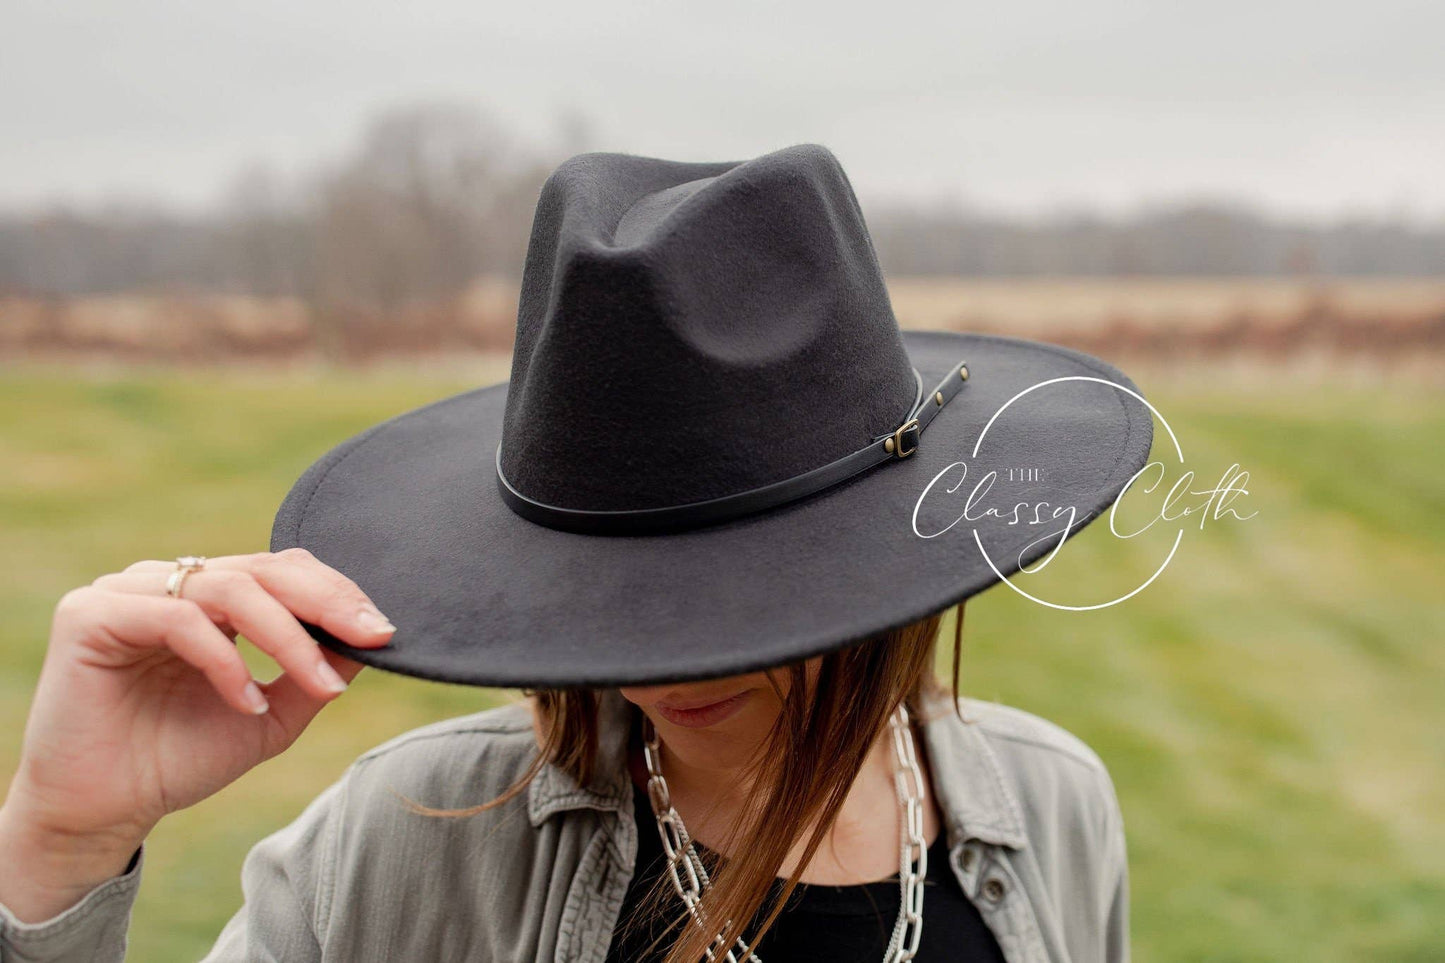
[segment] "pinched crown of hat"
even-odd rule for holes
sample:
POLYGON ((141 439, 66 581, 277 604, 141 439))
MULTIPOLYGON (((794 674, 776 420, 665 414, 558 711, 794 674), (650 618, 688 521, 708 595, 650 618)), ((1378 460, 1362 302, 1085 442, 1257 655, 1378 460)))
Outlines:
MULTIPOLYGON (((631 533, 686 527, 755 512, 813 493, 892 456, 906 457, 919 443, 917 428, 893 438, 927 399, 904 345, 857 199, 836 157, 821 145, 799 145, 744 163, 680 163, 626 155, 582 154, 559 167, 542 189, 523 278, 514 360, 496 471, 503 495, 519 514, 554 527, 631 533), (602 176, 613 189, 598 193, 602 176)), ((956 391, 962 378, 944 384, 937 408, 956 391)))

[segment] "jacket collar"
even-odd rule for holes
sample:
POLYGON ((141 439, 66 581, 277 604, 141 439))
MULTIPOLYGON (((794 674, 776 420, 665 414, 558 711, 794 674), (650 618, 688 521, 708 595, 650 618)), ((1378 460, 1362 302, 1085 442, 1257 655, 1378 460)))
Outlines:
MULTIPOLYGON (((947 699, 931 703, 922 725, 925 746, 932 769, 932 782, 954 846, 971 839, 1021 850, 1027 843, 1020 804, 1009 788, 999 760, 976 725, 959 720, 947 699)), ((535 828, 560 811, 583 809, 624 812, 632 806, 632 786, 627 764, 627 751, 633 708, 615 687, 600 690, 597 771, 590 786, 582 787, 559 766, 545 762, 527 789, 529 818, 535 828)))

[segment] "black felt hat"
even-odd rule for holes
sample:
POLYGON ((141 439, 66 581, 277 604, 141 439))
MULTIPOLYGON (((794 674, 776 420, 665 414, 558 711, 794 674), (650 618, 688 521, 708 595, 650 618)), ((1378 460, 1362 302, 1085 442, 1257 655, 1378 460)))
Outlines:
POLYGON ((541 190, 524 268, 510 381, 469 391, 377 424, 325 454, 296 482, 274 521, 272 550, 301 545, 357 581, 399 628, 388 647, 359 650, 309 626, 321 643, 371 666, 429 679, 511 687, 664 683, 753 671, 834 650, 948 607, 1011 574, 1055 547, 1034 519, 1068 505, 1076 530, 1111 504, 1148 456, 1153 425, 1133 383, 1111 365, 1059 346, 1008 337, 899 329, 856 197, 837 159, 823 146, 798 145, 743 162, 686 163, 613 153, 580 154, 559 166, 541 190), (976 482, 998 471, 982 496, 976 482))

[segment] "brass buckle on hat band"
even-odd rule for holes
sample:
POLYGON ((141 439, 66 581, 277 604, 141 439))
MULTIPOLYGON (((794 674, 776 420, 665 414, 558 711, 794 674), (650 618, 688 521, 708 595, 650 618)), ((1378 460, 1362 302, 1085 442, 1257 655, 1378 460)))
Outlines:
POLYGON ((912 454, 917 450, 919 438, 919 423, 917 418, 913 418, 895 430, 885 447, 890 452, 898 458, 903 458, 912 454), (905 449, 904 444, 905 432, 912 443, 912 447, 905 449))
MULTIPOLYGON (((883 446, 886 453, 896 458, 905 458, 917 451, 922 431, 942 407, 961 390, 968 377, 968 367, 961 361, 953 370, 935 389, 926 402, 921 397, 917 399, 910 418, 888 436, 884 436, 883 446)), ((920 390, 922 385, 921 378, 915 370, 920 390)))
POLYGON ((520 493, 503 474, 501 444, 496 448, 495 461, 498 490, 507 506, 517 514, 532 521, 559 530, 588 534, 642 535, 675 532, 743 517, 792 502, 830 487, 882 462, 907 458, 918 451, 923 431, 948 401, 957 395, 968 379, 968 368, 960 361, 927 397, 922 393, 922 375, 915 369, 915 401, 902 425, 887 434, 875 437, 867 446, 810 471, 768 485, 707 500, 666 507, 630 510, 596 510, 576 509, 542 503, 520 493))

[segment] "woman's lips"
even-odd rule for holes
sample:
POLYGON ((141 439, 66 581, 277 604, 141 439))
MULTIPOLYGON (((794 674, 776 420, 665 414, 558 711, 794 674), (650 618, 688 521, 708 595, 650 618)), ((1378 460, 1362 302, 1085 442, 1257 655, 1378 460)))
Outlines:
POLYGON ((751 690, 747 690, 725 700, 705 706, 687 709, 677 709, 658 704, 654 706, 660 714, 670 722, 681 727, 694 728, 702 728, 715 725, 730 717, 740 709, 746 700, 751 690))

